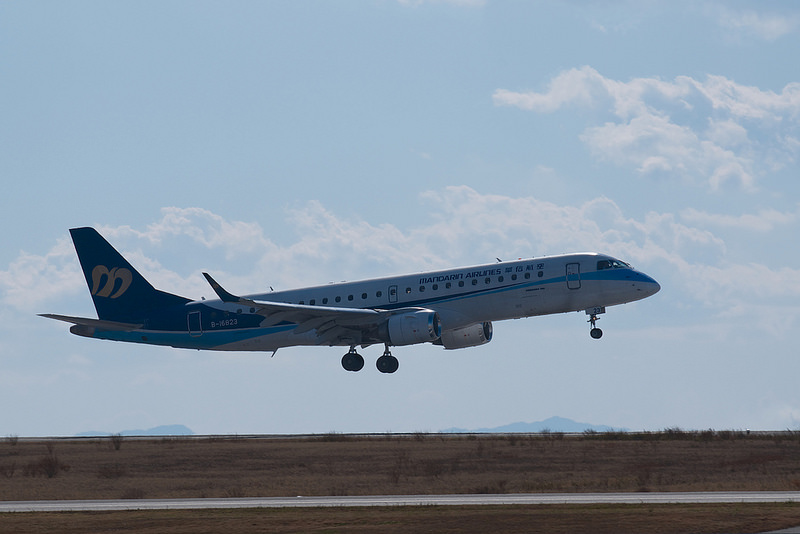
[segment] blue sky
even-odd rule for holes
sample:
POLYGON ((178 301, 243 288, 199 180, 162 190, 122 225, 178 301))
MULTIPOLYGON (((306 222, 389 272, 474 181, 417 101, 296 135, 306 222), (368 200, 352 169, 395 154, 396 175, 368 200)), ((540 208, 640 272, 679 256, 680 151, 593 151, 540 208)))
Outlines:
POLYGON ((451 427, 478 428, 559 416, 629 429, 696 428, 799 429, 800 425, 800 354, 796 340, 800 327, 800 185, 797 160, 800 155, 800 8, 793 2, 534 2, 377 0, 356 2, 8 2, 0 3, 0 171, 5 188, 0 200, 0 403, 0 435, 41 436, 183 424, 198 433, 263 433, 433 431, 451 427), (603 340, 591 340, 583 313, 497 323, 491 344, 455 352, 425 345, 395 349, 401 370, 387 377, 373 369, 382 346, 363 350, 368 365, 358 374, 340 369, 341 348, 288 348, 275 354, 202 352, 97 341, 71 336, 66 325, 37 317, 36 312, 95 316, 69 237, 69 227, 94 225, 159 288, 193 298, 213 296, 200 272, 209 271, 231 292, 247 293, 529 256, 591 250, 619 256, 657 279, 664 289, 651 299, 610 309, 602 318, 603 340))

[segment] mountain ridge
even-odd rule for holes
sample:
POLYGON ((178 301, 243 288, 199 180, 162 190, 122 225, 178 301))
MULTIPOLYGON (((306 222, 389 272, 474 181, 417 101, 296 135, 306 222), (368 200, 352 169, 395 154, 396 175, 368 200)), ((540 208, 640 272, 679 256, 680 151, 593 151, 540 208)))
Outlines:
POLYGON ((557 416, 554 416, 542 421, 532 422, 518 422, 491 428, 466 429, 458 428, 450 428, 440 431, 444 433, 531 433, 554 432, 565 432, 570 433, 592 431, 598 432, 625 431, 628 429, 619 428, 615 428, 605 425, 597 425, 589 423, 577 422, 571 419, 557 416))
POLYGON ((78 437, 103 437, 118 434, 122 436, 179 436, 194 435, 193 431, 184 425, 178 424, 173 425, 162 425, 147 429, 124 430, 118 433, 95 431, 90 431, 82 432, 76 435, 78 437))

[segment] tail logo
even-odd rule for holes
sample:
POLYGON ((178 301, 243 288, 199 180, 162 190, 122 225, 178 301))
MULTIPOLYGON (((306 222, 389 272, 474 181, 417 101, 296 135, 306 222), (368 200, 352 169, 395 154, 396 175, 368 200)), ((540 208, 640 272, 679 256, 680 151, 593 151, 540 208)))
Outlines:
POLYGON ((123 295, 132 282, 133 278, 131 271, 125 268, 113 268, 109 271, 108 267, 101 265, 97 265, 92 272, 92 280, 93 286, 91 292, 93 296, 104 297, 115 299, 123 295), (114 292, 118 279, 120 282, 118 289, 114 292))

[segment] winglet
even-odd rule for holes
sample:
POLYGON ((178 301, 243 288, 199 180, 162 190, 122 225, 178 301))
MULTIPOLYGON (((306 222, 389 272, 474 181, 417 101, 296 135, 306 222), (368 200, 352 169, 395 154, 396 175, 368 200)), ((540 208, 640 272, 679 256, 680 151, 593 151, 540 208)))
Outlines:
POLYGON ((202 273, 218 296, 224 302, 241 302, 243 299, 228 292, 223 288, 207 273, 204 272, 202 273))

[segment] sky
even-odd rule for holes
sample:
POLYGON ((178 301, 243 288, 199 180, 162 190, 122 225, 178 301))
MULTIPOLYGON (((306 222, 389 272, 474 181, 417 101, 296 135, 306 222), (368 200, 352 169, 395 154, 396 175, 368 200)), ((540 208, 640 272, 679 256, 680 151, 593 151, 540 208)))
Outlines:
POLYGON ((372 0, 341 2, 157 2, 0 2, 0 223, 0 436, 60 436, 182 424, 201 434, 368 432, 434 432, 451 427, 482 428, 561 417, 631 430, 690 429, 800 430, 800 246, 800 62, 800 6, 795 2, 588 1, 372 0), (297 347, 270 353, 205 352, 86 339, 69 334, 68 325, 36 316, 38 312, 96 317, 67 230, 93 225, 158 288, 194 299, 215 297, 200 273, 207 270, 230 292, 243 294, 543 255, 588 251, 612 254, 659 280, 663 290, 647 300, 609 308, 598 324, 606 335, 593 341, 583 312, 495 323, 492 343, 453 352, 427 344, 393 349, 401 368, 385 376, 373 366, 384 347, 362 349, 367 364, 359 374, 342 370, 340 347, 297 347))

